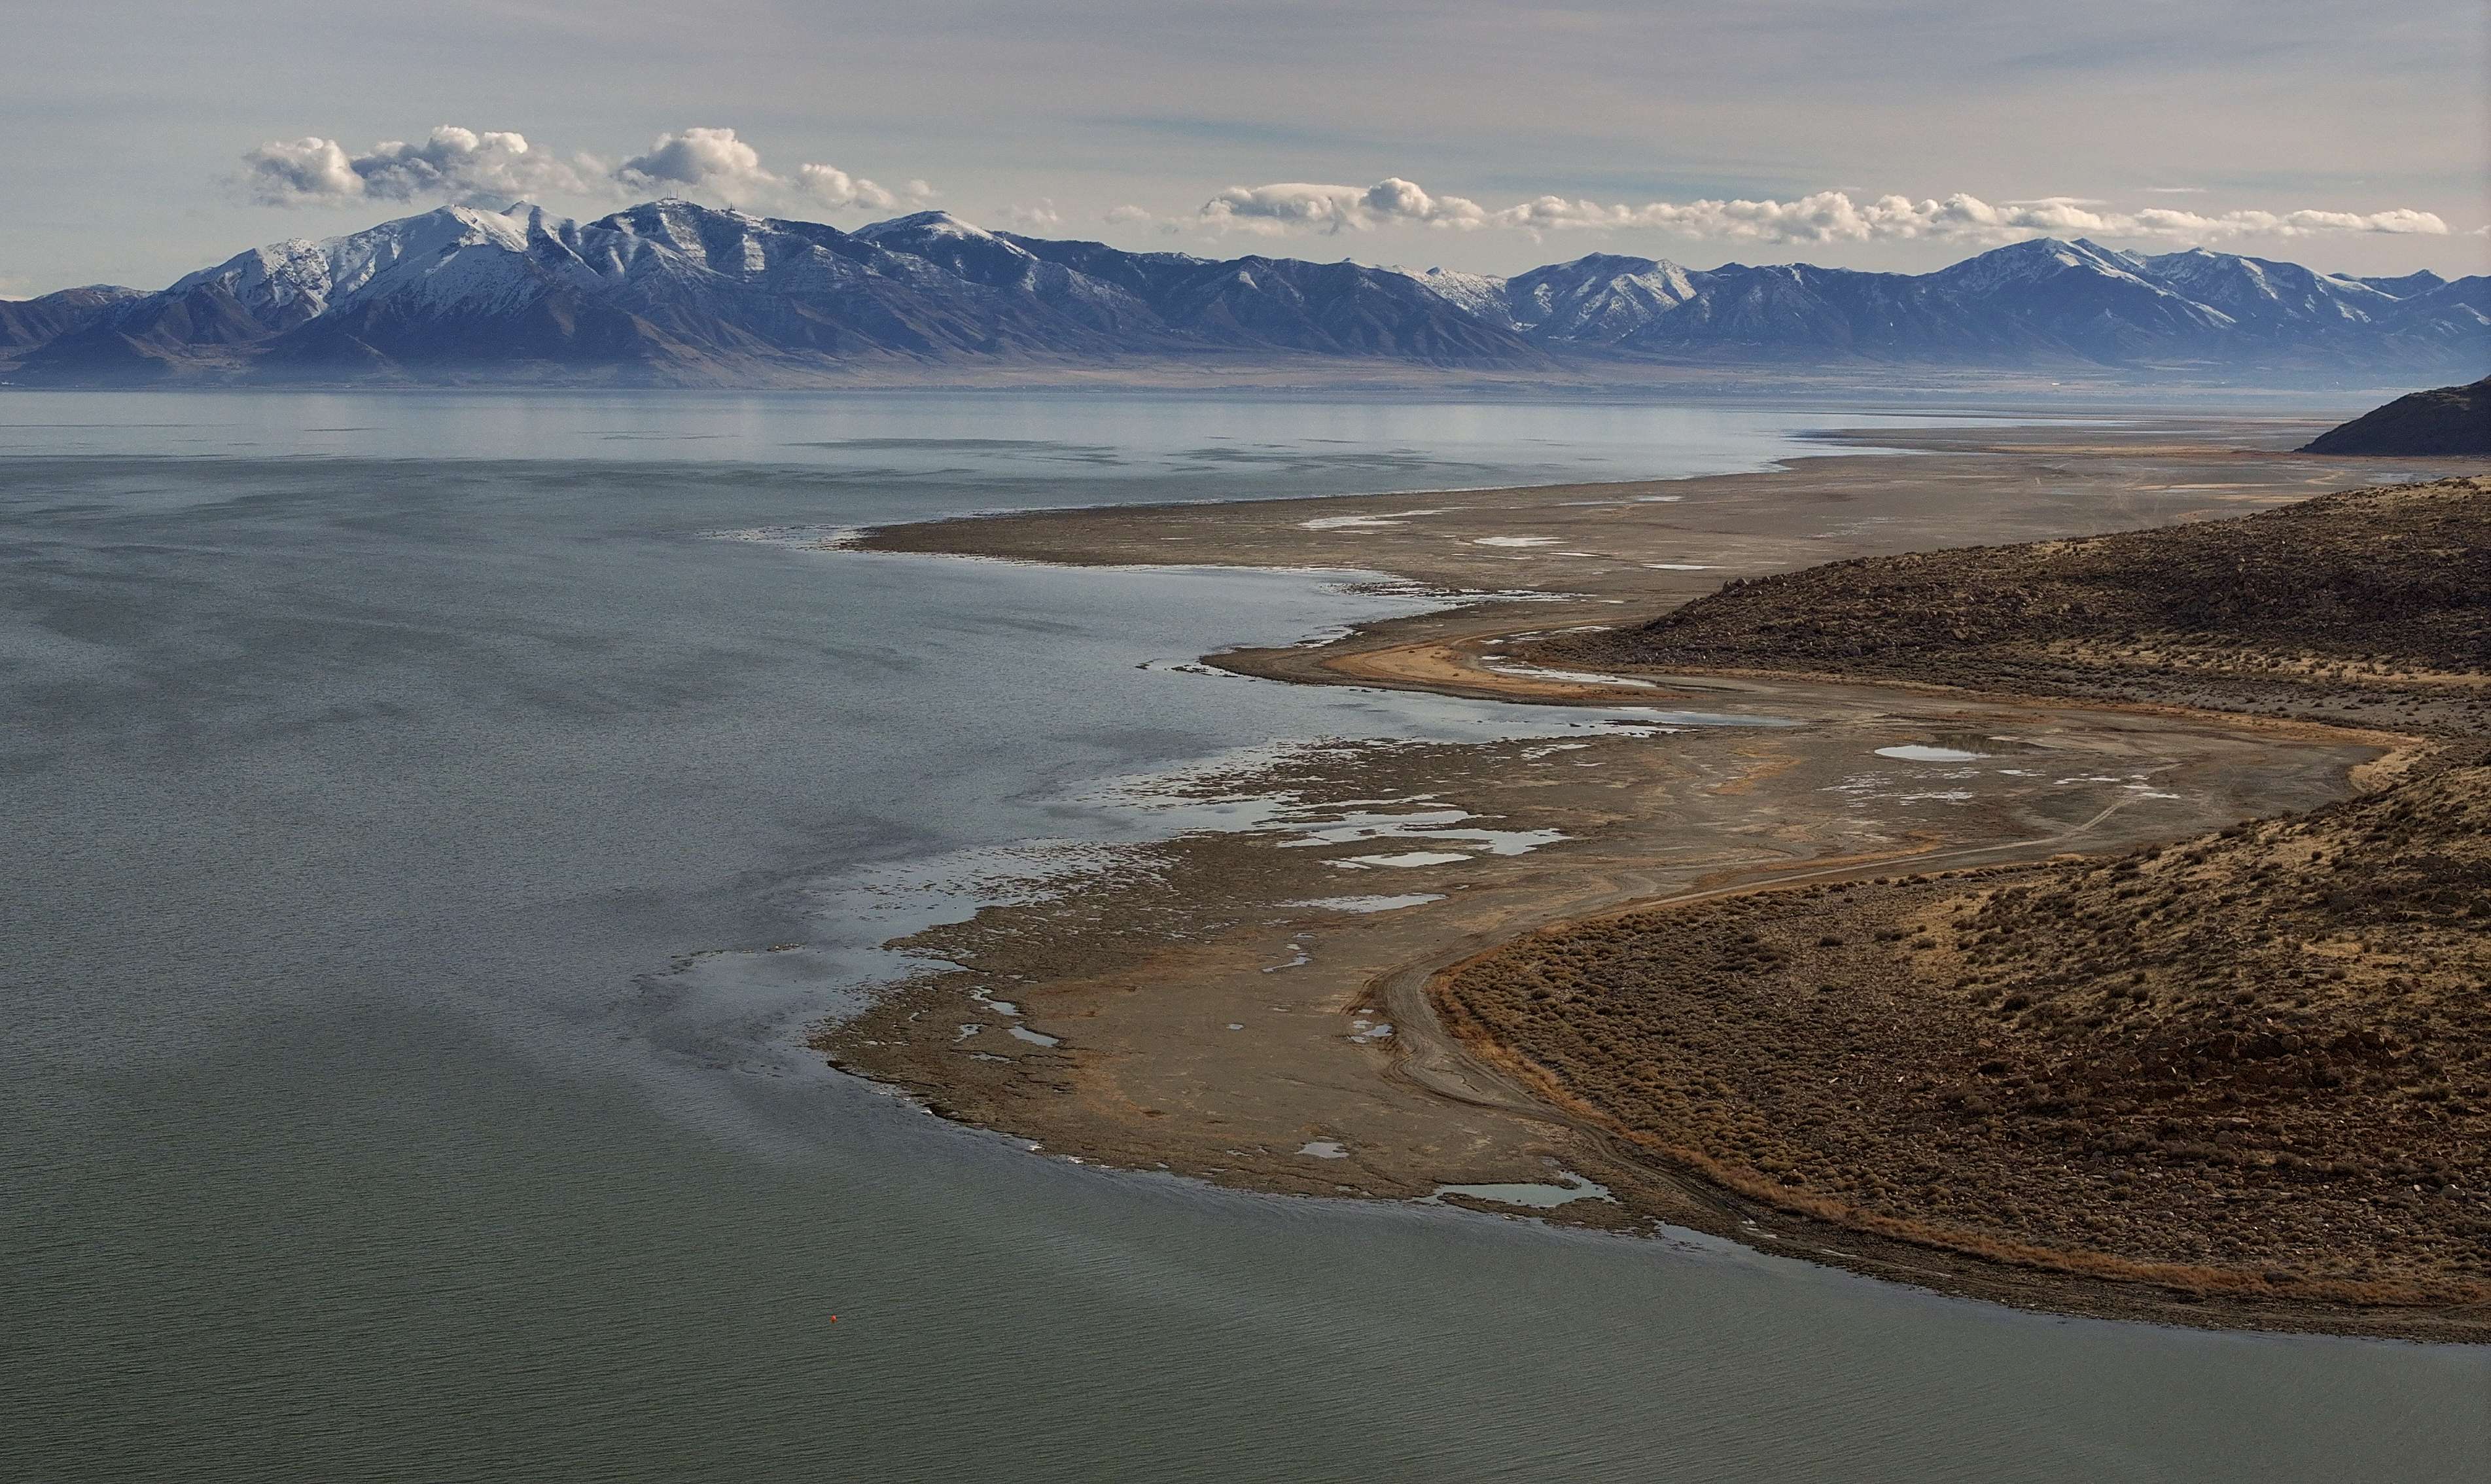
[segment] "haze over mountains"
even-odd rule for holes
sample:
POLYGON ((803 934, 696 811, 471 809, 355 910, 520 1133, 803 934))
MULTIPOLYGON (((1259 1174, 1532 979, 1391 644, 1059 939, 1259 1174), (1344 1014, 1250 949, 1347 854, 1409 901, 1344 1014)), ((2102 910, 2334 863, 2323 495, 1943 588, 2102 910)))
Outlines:
POLYGON ((1223 261, 986 231, 935 211, 848 231, 665 200, 581 224, 523 204, 500 213, 450 206, 323 242, 292 240, 245 252, 155 293, 96 285, 0 306, 0 378, 30 385, 542 382, 738 386, 816 385, 979 364, 1026 370, 1324 362, 1628 379, 1690 367, 1988 367, 2109 372, 2133 380, 2252 372, 2280 379, 2431 380, 2491 364, 2491 277, 2353 278, 2203 248, 2147 257, 2046 237, 1999 248, 1923 276, 1868 273, 1797 265, 1691 270, 1664 261, 1599 253, 1506 278, 1253 256, 1223 261))

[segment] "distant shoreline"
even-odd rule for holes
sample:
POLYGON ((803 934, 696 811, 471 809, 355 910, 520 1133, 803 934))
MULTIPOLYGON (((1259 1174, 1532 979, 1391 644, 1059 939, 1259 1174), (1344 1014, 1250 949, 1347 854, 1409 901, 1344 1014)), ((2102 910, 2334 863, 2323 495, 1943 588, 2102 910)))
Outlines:
POLYGON ((97 393, 934 393, 1295 395, 1349 393, 1431 399, 1597 400, 1656 398, 1744 401, 1785 406, 1821 402, 1857 411, 1870 404, 2016 407, 2037 413, 2043 404, 2158 416, 2170 394, 2243 409, 2275 404, 2326 404, 2345 416, 2414 388, 2415 376, 2395 369, 2243 378, 2224 372, 2148 374, 2115 367, 1985 367, 1939 364, 1828 367, 1768 364, 1636 361, 1579 356, 1530 374, 1491 367, 1431 366, 1397 360, 1243 354, 1192 358, 1011 359, 936 364, 879 357, 804 366, 751 367, 727 375, 642 375, 613 368, 460 366, 429 368, 421 375, 261 377, 207 370, 161 378, 75 381, 22 379, 0 354, 0 392, 92 394, 97 393))

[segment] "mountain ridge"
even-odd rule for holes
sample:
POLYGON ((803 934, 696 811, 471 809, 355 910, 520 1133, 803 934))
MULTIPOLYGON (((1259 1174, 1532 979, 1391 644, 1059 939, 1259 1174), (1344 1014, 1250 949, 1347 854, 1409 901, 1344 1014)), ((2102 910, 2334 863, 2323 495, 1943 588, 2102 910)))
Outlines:
POLYGON ((1251 255, 1223 260, 989 231, 941 212, 922 212, 852 230, 659 199, 581 223, 523 203, 502 212, 449 206, 325 240, 295 239, 249 249, 152 292, 98 285, 0 305, 0 376, 21 384, 518 381, 762 385, 976 364, 1027 367, 1035 375, 1134 364, 1343 363, 1505 374, 1633 374, 1638 368, 1921 366, 2106 369, 2142 376, 2238 369, 2301 374, 2430 375, 2491 364, 2491 277, 2355 278, 2200 247, 2149 257, 2049 237, 2005 246, 1922 276, 1787 264, 1692 270, 1668 261, 1599 252, 1506 277, 1251 255))

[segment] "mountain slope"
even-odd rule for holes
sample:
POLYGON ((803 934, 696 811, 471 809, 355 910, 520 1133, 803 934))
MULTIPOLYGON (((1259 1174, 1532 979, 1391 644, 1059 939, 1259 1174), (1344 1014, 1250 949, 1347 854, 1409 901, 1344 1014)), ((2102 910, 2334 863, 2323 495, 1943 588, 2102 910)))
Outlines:
POLYGON ((144 291, 102 284, 64 290, 26 301, 0 301, 0 356, 37 347, 81 328, 125 300, 144 296, 144 291))
POLYGON ((1398 272, 1343 262, 1328 264, 1255 256, 1217 262, 1175 253, 1130 253, 1097 243, 1046 241, 1001 233, 1004 242, 1088 279, 1120 289, 1143 306, 1168 332, 1197 345, 1380 357, 1444 365, 1474 364, 1544 368, 1549 358, 1505 327, 1486 323, 1398 272))
POLYGON ((1598 349, 1678 362, 1756 360, 1981 364, 2065 364, 2125 366, 2196 363, 2300 367, 2467 367, 2491 358, 2491 319, 2481 278, 2447 282, 2429 273, 2371 281, 2322 275, 2297 265, 2196 249, 2148 258, 2046 237, 1995 249, 1932 274, 1910 276, 1783 265, 1691 271, 1664 261, 1598 254, 1505 278, 1434 270, 1412 276, 1479 319, 1514 329, 1551 349, 1598 349))
POLYGON ((2351 323, 2374 321, 2396 306, 2399 295, 2364 282, 2321 275, 2298 265, 2214 252, 2202 247, 2138 259, 2150 280, 2230 316, 2236 324, 2254 326, 2314 321, 2351 323))

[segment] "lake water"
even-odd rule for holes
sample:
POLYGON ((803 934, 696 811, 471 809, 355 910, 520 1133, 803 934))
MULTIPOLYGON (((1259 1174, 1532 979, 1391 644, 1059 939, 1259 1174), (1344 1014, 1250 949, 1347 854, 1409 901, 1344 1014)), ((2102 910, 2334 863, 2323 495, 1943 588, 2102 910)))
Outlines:
POLYGON ((1013 506, 1293 495, 1723 472, 1797 451, 1793 434, 1872 420, 1830 411, 1103 396, 49 394, 0 393, 0 750, 6 990, 0 1038, 0 1476, 30 1480, 2474 1480, 2491 1452, 2491 1352, 2180 1331, 2037 1316, 1943 1298, 1728 1246, 1592 1237, 1447 1209, 1251 1197, 1074 1166, 934 1120, 791 1050, 793 1031, 890 967, 873 946, 1063 853, 1163 827, 1099 785, 1277 740, 1325 736, 1490 737, 1583 725, 1583 714, 1202 677, 1153 664, 1421 606, 1310 573, 1091 571, 803 550, 787 535, 1013 506))

